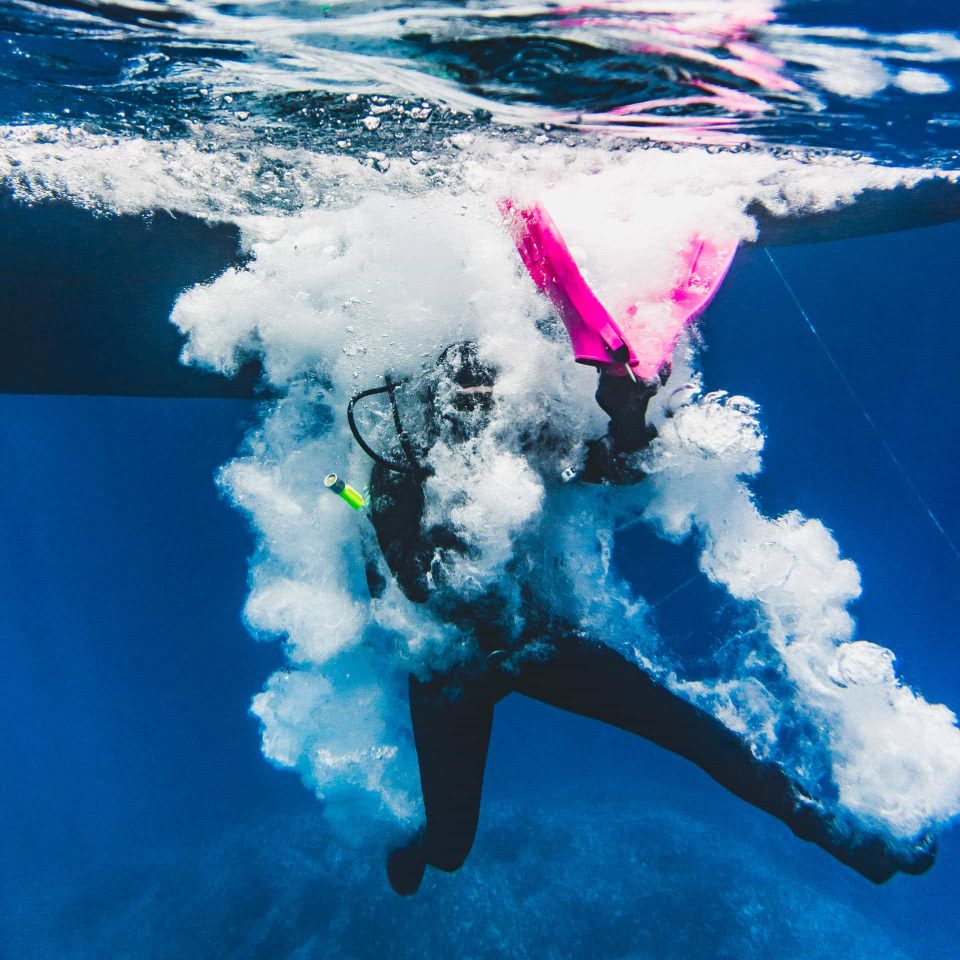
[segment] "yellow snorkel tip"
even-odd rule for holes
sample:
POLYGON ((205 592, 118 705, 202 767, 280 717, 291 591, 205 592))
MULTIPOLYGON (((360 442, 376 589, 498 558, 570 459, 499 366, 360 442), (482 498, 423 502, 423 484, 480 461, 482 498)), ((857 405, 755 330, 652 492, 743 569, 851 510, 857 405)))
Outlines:
POLYGON ((347 484, 334 473, 329 473, 324 480, 325 487, 337 495, 356 511, 364 507, 366 503, 361 493, 354 488, 347 484))

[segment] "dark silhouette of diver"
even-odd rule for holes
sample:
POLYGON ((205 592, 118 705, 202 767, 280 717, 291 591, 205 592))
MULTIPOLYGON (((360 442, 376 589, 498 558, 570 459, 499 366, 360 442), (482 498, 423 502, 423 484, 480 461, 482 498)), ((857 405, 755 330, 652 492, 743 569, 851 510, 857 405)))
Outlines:
MULTIPOLYGON (((904 852, 877 835, 851 831, 805 796, 776 763, 756 758, 748 744, 718 719, 666 689, 636 663, 558 617, 541 612, 526 592, 521 628, 507 623, 495 589, 479 599, 464 600, 447 586, 445 572, 449 563, 470 550, 450 525, 423 526, 425 506, 424 483, 430 472, 415 466, 436 440, 467 443, 488 424, 497 372, 480 360, 474 343, 454 344, 444 352, 419 399, 426 415, 419 457, 409 436, 403 433, 391 386, 362 393, 390 392, 405 462, 381 458, 363 440, 349 411, 354 434, 376 461, 371 476, 371 516, 382 555, 402 591, 412 602, 433 604, 475 644, 474 661, 423 680, 410 675, 409 699, 426 819, 425 827, 387 858, 388 880, 399 894, 412 894, 419 887, 426 865, 453 872, 465 862, 477 831, 483 776, 495 705, 512 692, 636 733, 688 759, 737 796, 786 823, 797 836, 813 842, 872 881, 882 884, 898 870, 919 875, 932 864, 936 850, 929 841, 904 852)), ((644 478, 633 458, 657 433, 646 421, 647 405, 659 386, 601 371, 595 399, 610 418, 607 436, 586 444, 586 455, 577 480, 595 483, 635 483, 644 478)), ((375 559, 368 562, 367 579, 373 597, 381 595, 387 582, 375 559)))

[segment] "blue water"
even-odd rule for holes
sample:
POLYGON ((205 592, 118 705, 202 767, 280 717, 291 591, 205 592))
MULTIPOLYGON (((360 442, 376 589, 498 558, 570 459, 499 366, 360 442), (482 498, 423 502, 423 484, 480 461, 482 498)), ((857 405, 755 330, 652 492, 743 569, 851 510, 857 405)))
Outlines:
MULTIPOLYGON (((380 863, 331 834, 318 801, 291 775, 264 762, 249 698, 284 660, 280 646, 253 641, 240 621, 254 537, 212 482, 257 415, 251 400, 0 395, 0 591, 4 688, 0 703, 0 877, 4 954, 13 958, 151 958, 488 957, 954 959, 960 935, 960 837, 948 829, 931 873, 875 887, 732 797, 698 771, 634 737, 513 697, 498 708, 477 847, 459 874, 431 874, 412 901, 391 894, 380 863)), ((762 249, 743 253, 703 325, 705 387, 746 394, 760 403, 767 440, 763 472, 752 485, 769 516, 794 508, 824 521, 860 568, 865 591, 853 609, 865 636, 887 638, 910 685, 929 700, 960 708, 960 656, 955 639, 960 594, 957 399, 960 226, 948 226, 775 251, 776 262, 823 340, 818 342, 762 249)), ((168 88, 109 90, 138 42, 156 48, 152 25, 141 40, 108 30, 78 41, 55 7, 9 5, 0 27, 41 66, 3 55, 0 122, 61 122, 66 109, 150 137, 178 136, 168 88)), ((720 590, 696 574, 696 553, 635 530, 621 535, 616 556, 624 574, 646 587, 666 640, 682 647, 694 630, 720 638, 739 614, 720 590)), ((929 126, 926 114, 883 141, 887 160, 941 162, 958 147, 954 125, 929 126)), ((956 29, 956 16, 943 4, 870 10, 873 30, 956 29)), ((858 117, 865 152, 901 107, 894 98, 872 103, 858 117)), ((865 12, 844 4, 798 4, 795 22, 851 23, 865 12)), ((50 248, 47 234, 34 251, 37 261, 60 265, 35 282, 53 290, 80 251, 50 248)), ((109 267, 83 266, 91 289, 108 296, 121 284, 123 257, 109 267)), ((186 60, 247 55, 195 40, 179 49, 186 60)), ((850 146, 838 118, 817 146, 850 146)), ((787 143, 807 137, 800 122, 780 134, 787 143)), ((28 316, 27 304, 6 300, 10 316, 28 316)))

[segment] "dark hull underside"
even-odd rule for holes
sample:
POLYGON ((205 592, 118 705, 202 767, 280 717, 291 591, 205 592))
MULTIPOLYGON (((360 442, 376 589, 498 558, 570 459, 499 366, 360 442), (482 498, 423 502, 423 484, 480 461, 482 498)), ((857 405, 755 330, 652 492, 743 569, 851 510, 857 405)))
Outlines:
MULTIPOLYGON (((4 197, 0 201, 0 327, 0 393, 217 398, 251 398, 262 394, 259 363, 250 360, 232 379, 179 362, 183 339, 169 320, 173 304, 185 288, 211 280, 243 261, 238 227, 231 224, 210 224, 192 217, 159 211, 148 217, 98 214, 64 203, 22 204, 4 197)), ((865 191, 854 205, 826 213, 776 217, 761 209, 750 209, 761 227, 757 247, 839 241, 960 221, 960 185, 941 178, 892 191, 865 191)))

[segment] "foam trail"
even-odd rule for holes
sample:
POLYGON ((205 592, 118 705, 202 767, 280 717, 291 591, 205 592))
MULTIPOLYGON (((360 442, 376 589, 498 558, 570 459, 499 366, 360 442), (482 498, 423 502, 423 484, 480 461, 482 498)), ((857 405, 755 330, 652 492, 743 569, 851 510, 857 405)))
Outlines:
POLYGON ((681 539, 695 532, 702 545, 700 565, 705 574, 754 611, 758 630, 740 639, 740 666, 721 683, 675 681, 675 685, 750 738, 758 752, 779 758, 810 792, 836 805, 838 812, 885 829, 894 837, 910 838, 955 815, 960 794, 960 734, 952 711, 929 703, 901 683, 893 667, 893 652, 855 637, 855 624, 846 607, 861 594, 859 573, 852 561, 843 558, 831 534, 820 522, 792 512, 776 519, 763 517, 742 478, 758 473, 763 440, 755 406, 744 398, 727 396, 720 392, 693 401, 664 424, 646 459, 655 490, 643 516, 670 539, 681 539), (778 662, 783 671, 778 681, 760 677, 778 662))
MULTIPOLYGON (((375 383, 383 370, 409 376, 453 340, 470 335, 501 369, 498 415, 476 446, 465 450, 438 444, 430 456, 436 474, 427 485, 427 522, 447 520, 474 550, 448 573, 460 593, 480 593, 497 585, 505 604, 519 615, 521 599, 510 587, 513 556, 537 557, 527 582, 540 605, 625 649, 669 683, 751 739, 757 752, 776 758, 821 803, 901 837, 910 837, 952 817, 960 799, 960 754, 953 714, 914 695, 896 679, 889 651, 857 639, 847 607, 860 593, 859 574, 822 524, 795 513, 771 520, 759 514, 743 478, 758 473, 763 442, 756 409, 747 399, 708 394, 659 419, 660 437, 647 458, 651 480, 633 492, 558 488, 559 463, 581 438, 602 434, 603 424, 590 397, 593 376, 565 362, 563 338, 540 335, 531 319, 545 311, 521 273, 486 189, 469 199, 431 192, 429 217, 419 198, 370 199, 340 212, 303 214, 295 223, 248 225, 252 264, 182 298, 174 318, 190 335, 189 354, 225 369, 250 350, 262 353, 271 383, 290 392, 269 414, 244 466, 258 481, 229 488, 253 516, 265 539, 246 615, 258 630, 286 635, 293 660, 310 670, 349 672, 362 651, 379 648, 388 677, 451 663, 468 654, 440 615, 406 601, 393 586, 382 601, 361 602, 362 532, 332 497, 318 503, 320 479, 329 468, 362 481, 368 468, 335 417, 316 440, 309 424, 319 401, 340 409, 353 389, 375 383), (617 577, 610 560, 615 519, 633 508, 668 539, 696 533, 703 543, 701 569, 756 615, 758 629, 735 672, 714 683, 690 681, 650 628, 648 604, 617 577), (546 421, 554 438, 542 455, 520 454, 524 432, 546 421), (314 563, 319 535, 329 544, 347 544, 336 573, 314 563), (256 488, 283 486, 270 505, 252 501, 256 488), (298 517, 320 510, 324 521, 305 532, 298 517), (270 316, 273 303, 288 305, 281 323, 270 316), (295 488, 297 508, 286 501, 295 488)), ((728 176, 681 202, 659 174, 668 169, 654 158, 556 182, 544 194, 605 300, 619 310, 657 295, 688 233, 707 219, 730 236, 749 236, 751 225, 742 212, 752 191, 728 176)), ((338 726, 309 711, 310 740, 283 754, 270 746, 284 697, 272 684, 267 693, 271 711, 258 709, 273 759, 297 767, 326 796, 335 778, 329 757, 352 759, 340 783, 382 797, 382 810, 415 810, 415 780, 408 736, 382 739, 398 722, 380 719, 362 748, 342 744, 338 726), (402 804, 384 770, 406 768, 402 804)), ((674 186, 712 168, 669 158, 674 186)))

